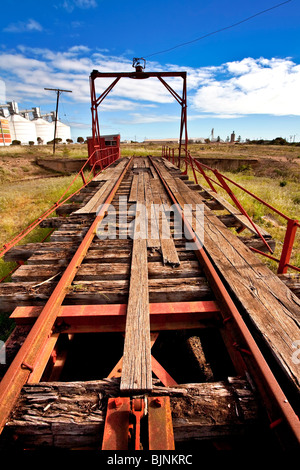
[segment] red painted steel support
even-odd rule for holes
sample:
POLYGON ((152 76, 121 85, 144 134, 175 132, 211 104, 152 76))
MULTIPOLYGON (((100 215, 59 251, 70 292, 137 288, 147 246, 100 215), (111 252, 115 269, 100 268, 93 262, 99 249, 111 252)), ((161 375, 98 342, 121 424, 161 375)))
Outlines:
POLYGON ((207 176, 200 163, 196 160, 195 161, 196 165, 198 168, 198 169, 202 175, 203 176, 210 187, 212 191, 216 193, 217 192, 212 183, 211 182, 210 178, 207 176))
POLYGON ((282 274, 287 272, 292 251, 298 225, 299 224, 297 220, 290 220, 292 219, 288 220, 286 232, 282 250, 281 257, 279 263, 278 270, 278 274, 282 274))
POLYGON ((171 409, 170 402, 170 397, 148 397, 148 426, 149 446, 149 450, 175 450, 174 435, 173 430, 171 409))
POLYGON ((144 447, 148 447, 150 451, 157 450, 175 450, 174 435, 173 430, 170 397, 150 397, 138 398, 118 397, 108 399, 108 404, 104 430, 102 446, 102 450, 118 451, 127 450, 133 448, 138 451, 143 450, 144 447), (148 442, 141 442, 141 428, 148 423, 148 432, 143 433, 148 436, 148 442), (142 419, 148 415, 148 420, 142 419), (145 405, 147 401, 147 408, 145 405))
POLYGON ((151 363, 152 371, 162 383, 164 386, 169 387, 177 386, 178 384, 170 375, 161 365, 152 355, 151 358, 151 363))
POLYGON ((198 239, 191 226, 184 216, 183 210, 162 175, 159 169, 151 157, 150 158, 157 172, 176 209, 181 216, 186 229, 189 234, 190 238, 196 245, 195 253, 212 287, 217 298, 222 306, 222 314, 226 319, 230 316, 233 318, 245 343, 251 353, 257 368, 258 377, 257 386, 261 389, 262 393, 265 393, 266 388, 276 404, 282 415, 285 419, 297 443, 300 444, 300 423, 299 419, 277 381, 254 339, 237 308, 209 258, 202 244, 198 239))
POLYGON ((86 181, 83 171, 81 169, 80 174, 82 178, 83 184, 86 185, 87 184, 86 181))
POLYGON ((102 73, 95 70, 90 74, 90 79, 92 122, 92 136, 94 148, 98 151, 100 148, 100 132, 98 114, 98 107, 121 78, 142 79, 146 79, 152 77, 157 77, 174 98, 181 106, 181 118, 179 144, 179 167, 180 165, 180 160, 183 136, 183 132, 185 136, 184 148, 187 155, 188 134, 187 131, 187 97, 186 76, 186 72, 150 72, 138 71, 130 73, 124 72, 115 72, 102 73), (96 96, 95 83, 95 78, 115 78, 114 82, 97 98, 96 96), (179 77, 183 79, 183 84, 182 97, 165 81, 163 77, 179 77))
POLYGON ((131 407, 131 412, 135 419, 134 428, 134 449, 137 450, 141 450, 143 449, 141 441, 141 419, 144 417, 145 413, 145 406, 144 399, 142 398, 136 398, 132 400, 131 407))
POLYGON ((189 161, 192 168, 193 175, 195 183, 198 184, 198 182, 194 166, 193 161, 191 157, 190 152, 188 152, 188 155, 187 153, 189 161))
POLYGON ((86 254, 88 249, 94 238, 98 225, 105 215, 106 204, 110 204, 131 163, 130 159, 104 204, 85 236, 73 257, 32 328, 20 349, 2 380, 0 384, 0 432, 1 432, 23 386, 28 379, 31 372, 34 368, 41 351, 51 333, 60 308, 68 290, 86 254))
MULTIPOLYGON (((127 308, 127 304, 101 304, 97 305, 65 305, 60 307, 57 313, 56 325, 65 324, 67 329, 71 329, 77 326, 91 324, 93 328, 107 325, 113 331, 123 331, 127 308)), ((163 328, 165 323, 169 323, 174 322, 175 327, 178 322, 185 323, 187 328, 191 322, 194 326, 201 320, 220 319, 220 311, 218 305, 213 301, 193 301, 189 302, 182 302, 150 303, 149 308, 151 325, 155 328, 163 328)), ((44 307, 32 306, 23 307, 17 307, 10 316, 17 324, 32 324, 41 313, 44 307)))
POLYGON ((119 397, 117 398, 109 398, 108 403, 103 437, 102 446, 102 450, 128 450, 129 422, 129 417, 131 409, 130 406, 130 398, 124 397, 119 397))
POLYGON ((219 170, 214 170, 214 173, 220 182, 222 186, 228 194, 236 206, 241 212, 248 220, 251 224, 261 239, 268 249, 270 253, 273 253, 273 251, 265 239, 260 232, 260 231, 241 204, 236 197, 229 186, 228 185, 223 178, 223 176, 217 171, 219 170))

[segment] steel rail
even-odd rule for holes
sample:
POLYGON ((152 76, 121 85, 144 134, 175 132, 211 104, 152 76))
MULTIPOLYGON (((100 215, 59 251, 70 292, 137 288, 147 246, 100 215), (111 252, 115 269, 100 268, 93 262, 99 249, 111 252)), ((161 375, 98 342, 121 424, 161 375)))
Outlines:
POLYGON ((250 351, 263 380, 273 397, 276 403, 278 408, 288 424, 296 440, 300 445, 300 423, 299 419, 280 386, 265 359, 252 335, 242 317, 225 286, 218 274, 203 246, 198 239, 190 224, 185 217, 181 206, 174 195, 172 191, 163 177, 158 167, 150 156, 149 157, 161 180, 170 198, 181 217, 186 229, 196 246, 195 253, 199 261, 202 266, 207 277, 217 298, 228 315, 233 318, 242 336, 250 351))
POLYGON ((23 386, 27 381, 30 375, 38 361, 40 353, 51 333, 59 312, 61 306, 71 284, 94 238, 96 231, 98 225, 104 217, 107 210, 107 205, 110 204, 118 189, 131 163, 132 159, 131 157, 110 193, 101 209, 89 229, 69 264, 48 300, 21 347, 3 378, 0 384, 0 434, 3 429, 10 414, 17 400, 23 386))

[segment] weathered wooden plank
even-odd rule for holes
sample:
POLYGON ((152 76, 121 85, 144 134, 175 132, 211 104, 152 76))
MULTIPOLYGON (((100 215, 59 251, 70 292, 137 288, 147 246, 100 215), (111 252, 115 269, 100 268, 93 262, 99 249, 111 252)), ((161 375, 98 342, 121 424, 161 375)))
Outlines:
MULTIPOLYGON (((206 191, 206 193, 210 195, 212 199, 216 201, 222 205, 224 209, 226 209, 230 214, 234 215, 239 222, 252 233, 256 236, 259 236, 254 228, 245 215, 243 215, 240 211, 224 198, 218 194, 207 188, 202 187, 202 191, 206 191)), ((262 235, 262 236, 267 238, 271 238, 271 236, 264 228, 254 224, 262 235)))
POLYGON ((84 203, 66 203, 56 208, 56 214, 60 216, 65 216, 70 214, 74 212, 84 205, 82 204, 84 203))
POLYGON ((161 247, 159 232, 157 221, 153 209, 153 196, 151 187, 150 182, 150 178, 149 174, 144 174, 145 186, 145 200, 147 212, 147 217, 148 221, 147 228, 147 247, 153 250, 159 250, 161 247))
POLYGON ((95 182, 104 182, 114 178, 117 175, 121 173, 121 172, 128 162, 128 157, 124 157, 124 158, 119 159, 112 164, 111 163, 110 167, 104 170, 92 180, 95 182))
POLYGON ((103 185, 100 188, 91 198, 86 204, 75 212, 75 214, 83 214, 96 213, 99 207, 106 199, 113 187, 116 181, 127 163, 127 158, 119 160, 117 165, 106 170, 99 176, 99 181, 104 181, 103 185))
POLYGON ((202 345, 201 338, 198 336, 190 336, 187 340, 187 345, 191 353, 192 359, 196 360, 199 368, 200 375, 204 380, 206 382, 213 382, 213 372, 210 364, 208 361, 202 345))
POLYGON ((170 231, 170 225, 167 219, 165 211, 166 209, 166 201, 165 192, 159 180, 150 179, 150 184, 153 196, 154 211, 156 219, 156 224, 158 228, 162 253, 163 263, 165 264, 169 264, 172 266, 179 266, 180 262, 174 242, 173 238, 170 231))
MULTIPOLYGON (((13 261, 26 260, 35 254, 42 253, 59 252, 57 253, 71 252, 75 252, 78 245, 78 241, 73 239, 67 242, 59 241, 46 242, 42 243, 29 243, 25 245, 19 245, 14 247, 6 253, 5 257, 5 261, 13 261)), ((132 240, 130 239, 101 240, 97 238, 95 238, 91 245, 91 248, 96 250, 99 249, 106 249, 121 250, 132 245, 132 240)))
MULTIPOLYGON (((128 391, 137 390, 144 391, 148 391, 152 389, 151 350, 150 335, 149 294, 148 287, 147 244, 145 237, 137 238, 142 229, 141 224, 144 222, 137 218, 135 223, 130 278, 130 282, 128 302, 124 345, 123 360, 123 364, 120 389, 128 391)), ((137 203, 143 205, 145 204, 144 174, 139 173, 137 203)))
POLYGON ((79 243, 84 237, 88 230, 88 226, 87 228, 83 228, 78 230, 69 230, 71 231, 63 230, 64 231, 56 230, 50 237, 50 241, 53 242, 66 242, 75 240, 77 241, 77 245, 79 245, 79 243))
MULTIPOLYGON (((265 253, 269 253, 268 249, 265 244, 261 239, 254 236, 247 238, 249 237, 241 237, 243 236, 237 238, 244 243, 243 244, 250 248, 253 248, 261 251, 265 253)), ((275 250, 276 242, 276 240, 272 239, 267 239, 268 244, 273 251, 275 250)))
MULTIPOLYGON (((163 282, 159 279, 149 279, 149 301, 154 302, 186 301, 199 300, 211 300, 213 296, 211 289, 208 285, 204 277, 191 277, 189 278, 178 278, 164 279, 163 282)), ((71 286, 65 300, 70 304, 85 304, 126 303, 128 299, 129 285, 129 280, 103 280, 99 281, 78 281, 71 286)), ((56 284, 53 280, 38 286, 36 282, 23 282, 17 283, 13 282, 0 284, 0 312, 10 312, 18 306, 24 305, 44 305, 48 299, 56 284)))
POLYGON ((132 180, 131 188, 128 200, 128 202, 135 202, 137 201, 137 197, 138 183, 139 176, 138 174, 134 174, 132 180))
MULTIPOLYGON (((119 387, 120 379, 115 378, 89 382, 43 382, 24 387, 15 410, 6 426, 1 442, 2 449, 13 443, 21 448, 36 449, 42 445, 57 448, 93 448, 98 449, 103 434, 108 397, 119 397, 119 387)), ((175 388, 157 386, 158 380, 153 380, 153 391, 149 392, 149 396, 170 396, 175 443, 206 439, 215 439, 228 436, 244 436, 246 440, 251 434, 252 440, 259 427, 259 407, 254 394, 245 380, 239 379, 229 379, 229 383, 224 382, 183 384, 175 388)))
POLYGON ((97 210, 101 203, 105 201, 107 195, 112 188, 114 184, 114 181, 108 180, 103 184, 100 188, 89 200, 84 206, 77 210, 74 214, 96 213, 97 210))
MULTIPOLYGON (((115 251, 104 249, 96 249, 89 250, 84 260, 83 264, 87 263, 88 264, 97 262, 102 263, 108 263, 129 262, 131 255, 131 248, 120 250, 115 251)), ((55 264, 64 265, 70 260, 72 256, 72 252, 62 252, 64 253, 58 252, 39 252, 35 254, 28 259, 28 265, 35 265, 46 264, 44 265, 55 264)), ((188 259, 187 256, 184 258, 188 259)))
MULTIPOLYGON (((85 280, 117 279, 124 279, 129 278, 130 268, 130 259, 128 258, 127 262, 107 263, 83 263, 80 267, 75 278, 76 281, 85 280)), ((182 261, 179 266, 163 265, 159 262, 151 261, 148 265, 148 273, 150 279, 159 278, 164 279, 168 278, 193 277, 201 275, 203 272, 199 265, 199 263, 196 259, 195 261, 182 261)), ((12 275, 13 282, 30 281, 36 280, 38 282, 44 281, 64 271, 65 263, 57 264, 21 265, 12 275)), ((147 260, 147 252, 146 257, 147 260)))
POLYGON ((281 279, 281 280, 296 296, 300 298, 300 275, 288 273, 286 274, 281 274, 277 276, 281 279))

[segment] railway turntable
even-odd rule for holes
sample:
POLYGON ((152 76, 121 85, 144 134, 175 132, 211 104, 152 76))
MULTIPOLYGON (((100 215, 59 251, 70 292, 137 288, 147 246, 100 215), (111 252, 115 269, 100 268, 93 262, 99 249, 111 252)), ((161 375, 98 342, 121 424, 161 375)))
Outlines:
MULTIPOLYGON (((10 312, 16 326, 6 344, 6 364, 1 365, 0 401, 1 449, 161 450, 230 449, 298 449, 300 440, 299 411, 299 365, 295 359, 295 345, 299 339, 300 300, 296 294, 261 262, 249 245, 262 249, 275 243, 270 236, 220 197, 207 196, 200 185, 189 179, 187 174, 163 157, 123 157, 111 160, 112 153, 105 157, 97 143, 99 135, 97 108, 109 91, 96 98, 93 80, 103 75, 95 71, 91 75, 93 126, 93 165, 100 170, 84 188, 56 210, 57 217, 45 218, 40 225, 54 229, 48 242, 14 246, 5 255, 5 260, 17 260, 23 263, 12 275, 12 281, 0 284, 0 311, 10 312), (251 231, 254 236, 244 242, 229 227, 251 231)), ((187 153, 185 74, 180 72, 183 83, 183 94, 179 97, 158 72, 154 75, 163 83, 182 107, 180 151, 187 153)), ((150 78, 139 66, 129 79, 150 78)), ((127 74, 113 74, 116 82, 127 74)))

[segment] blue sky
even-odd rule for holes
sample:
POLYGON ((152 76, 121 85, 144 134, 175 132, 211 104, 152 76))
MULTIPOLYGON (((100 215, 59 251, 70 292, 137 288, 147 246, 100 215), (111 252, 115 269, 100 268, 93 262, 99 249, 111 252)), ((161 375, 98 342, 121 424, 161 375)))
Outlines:
MULTIPOLYGON (((201 0, 116 0, 112 2, 101 0, 55 0, 51 2, 12 0, 6 3, 6 15, 0 17, 0 79, 5 82, 7 100, 17 100, 20 110, 40 106, 43 114, 55 109, 55 93, 45 91, 44 87, 70 89, 73 94, 63 94, 60 101, 59 118, 71 126, 72 139, 91 135, 91 123, 89 85, 89 74, 94 69, 101 71, 132 71, 132 57, 146 57, 148 70, 188 71, 188 132, 190 137, 209 137, 212 129, 224 140, 234 131, 244 139, 284 137, 300 141, 300 9, 299 0, 294 0, 232 28, 206 38, 161 54, 155 53, 197 38, 237 22, 279 3, 274 0, 247 1, 201 0)), ((121 139, 133 139, 178 137, 180 107, 157 80, 136 81, 124 80, 119 83, 100 108, 100 125, 102 134, 121 133, 121 139)), ((96 90, 100 93, 110 81, 98 80, 96 90)), ((170 79, 170 83, 176 90, 181 91, 181 81, 170 79)))

